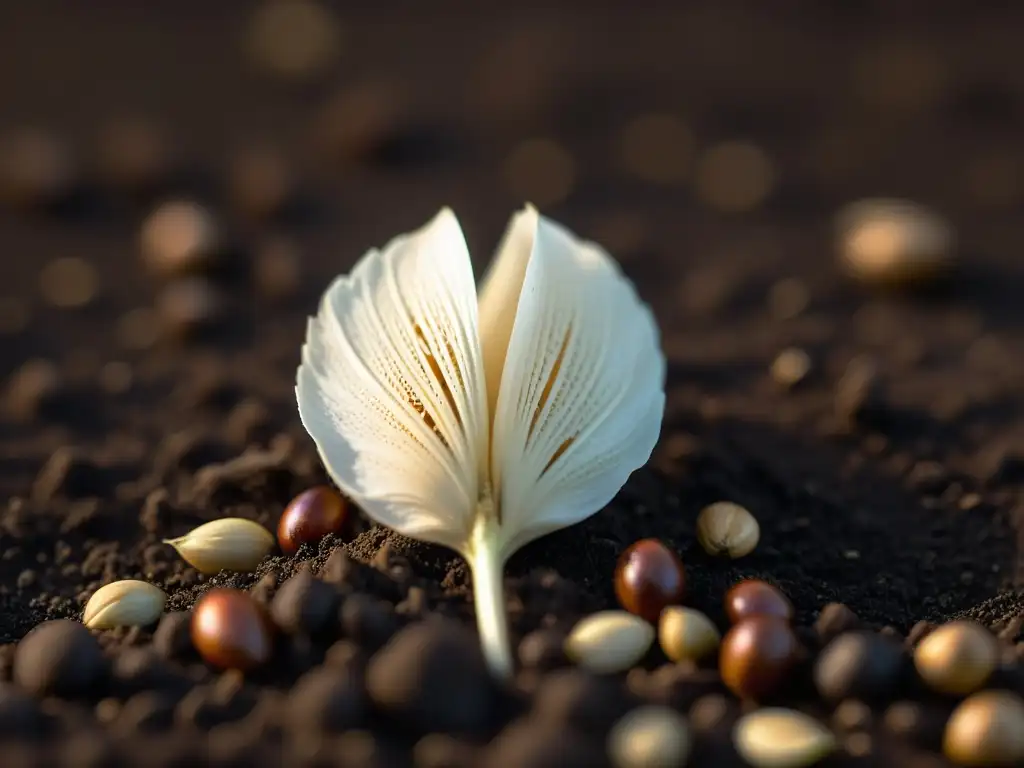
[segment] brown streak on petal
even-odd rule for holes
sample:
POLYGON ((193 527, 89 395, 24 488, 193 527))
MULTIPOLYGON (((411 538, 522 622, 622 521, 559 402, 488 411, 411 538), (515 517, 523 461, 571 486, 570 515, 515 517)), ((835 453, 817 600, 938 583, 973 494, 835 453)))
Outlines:
POLYGON ((541 473, 541 477, 547 472, 575 441, 576 437, 574 436, 566 439, 559 447, 545 466, 541 473))
MULTIPOLYGON (((556 381, 570 341, 572 332, 571 325, 567 330, 560 349, 548 377, 533 415, 527 437, 527 443, 532 437, 532 435, 556 381)), ((568 446, 564 446, 559 451, 563 450, 568 446)))

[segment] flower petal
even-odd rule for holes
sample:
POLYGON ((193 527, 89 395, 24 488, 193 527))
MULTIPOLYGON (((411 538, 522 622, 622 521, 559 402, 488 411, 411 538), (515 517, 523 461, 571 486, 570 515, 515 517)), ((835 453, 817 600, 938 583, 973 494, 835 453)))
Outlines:
POLYGON ((504 366, 493 424, 492 470, 495 487, 500 489, 500 509, 505 557, 536 537, 582 520, 601 509, 612 499, 632 472, 648 460, 658 438, 664 407, 665 362, 654 317, 609 255, 596 244, 582 241, 560 226, 538 215, 531 254, 526 269, 504 366))
POLYGON ((332 478, 374 520, 407 535, 460 549, 469 533, 486 464, 488 422, 479 343, 477 306, 472 268, 463 234, 453 213, 445 208, 423 229, 394 239, 381 251, 369 251, 348 276, 338 277, 323 296, 317 316, 310 321, 297 381, 297 398, 302 423, 313 438, 332 478))
POLYGON ((496 408, 503 369, 528 262, 532 251, 538 213, 530 204, 513 216, 479 291, 479 307, 481 342, 488 397, 489 412, 492 418, 496 408))

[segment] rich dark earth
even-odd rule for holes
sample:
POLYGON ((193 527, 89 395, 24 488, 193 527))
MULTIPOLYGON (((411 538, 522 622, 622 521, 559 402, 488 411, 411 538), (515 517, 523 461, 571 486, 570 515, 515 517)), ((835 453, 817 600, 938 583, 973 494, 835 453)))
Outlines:
MULTIPOLYGON (((329 280, 362 254, 450 205, 461 218, 479 275, 511 212, 525 200, 616 254, 658 317, 669 362, 668 408, 659 449, 608 507, 586 523, 530 545, 509 566, 509 604, 516 640, 542 626, 563 633, 584 613, 615 604, 612 575, 618 555, 638 538, 657 537, 677 550, 687 568, 688 602, 724 625, 722 594, 742 576, 765 578, 789 595, 806 638, 826 603, 843 602, 869 627, 904 636, 918 623, 969 614, 999 632, 1024 610, 1024 520, 1020 513, 1024 480, 1024 218, 1024 72, 1018 61, 1024 10, 1010 3, 930 4, 928 15, 883 2, 658 4, 516 4, 485 12, 446 3, 343 4, 324 24, 337 24, 337 48, 302 78, 276 78, 245 49, 247 22, 259 6, 247 3, 78 3, 41 0, 0 9, 0 152, 0 372, 5 382, 0 430, 0 725, 4 766, 215 765, 593 765, 593 747, 631 700, 619 678, 598 682, 562 672, 502 693, 429 643, 419 659, 398 645, 393 662, 415 680, 402 718, 360 687, 364 662, 401 627, 434 614, 472 618, 469 577, 460 558, 362 524, 359 537, 268 559, 253 575, 202 578, 161 541, 221 516, 251 517, 272 529, 290 498, 327 478, 297 416, 292 386, 306 319, 329 280), (252 589, 265 601, 294 573, 307 569, 323 577, 342 600, 337 626, 320 635, 293 626, 273 664, 246 678, 211 671, 197 659, 183 631, 191 605, 212 583, 252 589), (849 281, 838 266, 832 216, 846 202, 877 195, 902 195, 936 208, 957 232, 958 271, 939 291, 881 292, 849 281), (15 644, 41 621, 78 616, 95 588, 123 577, 148 580, 169 592, 168 614, 156 629, 98 633, 105 655, 69 660, 63 673, 89 680, 66 696, 24 697, 11 682, 15 644), (140 255, 140 227, 156 204, 171 197, 201 201, 222 224, 223 244, 198 270, 201 294, 152 268, 140 255), (752 556, 733 562, 707 557, 693 535, 698 510, 719 499, 741 503, 759 518, 763 538, 752 556), (630 140, 631 121, 651 111, 681 118, 683 145, 630 140), (24 170, 23 130, 56 137, 58 171, 24 170), (813 369, 797 386, 781 386, 770 373, 774 357, 790 346, 809 352, 813 369), (713 163, 715 145, 737 139, 756 146, 755 169, 713 163), (67 257, 92 265, 95 291, 78 272, 62 277, 47 265, 67 257), (108 138, 145 118, 146 150, 108 138), (754 174, 762 185, 749 201, 730 192, 754 174), (868 386, 855 378, 869 361, 878 373, 868 386)), ((916 738, 887 731, 881 709, 868 727, 870 750, 831 758, 829 765, 946 766, 927 727, 916 738)), ((730 697, 720 720, 700 732, 691 765, 739 765, 724 725, 741 710, 730 697)), ((724 689, 712 673, 671 681, 679 709, 705 711, 724 689)), ((1017 622, 1007 633, 1003 685, 1024 692, 1017 622)), ((935 719, 952 706, 909 687, 900 694, 935 719)), ((796 684, 781 700, 826 712, 796 684)))

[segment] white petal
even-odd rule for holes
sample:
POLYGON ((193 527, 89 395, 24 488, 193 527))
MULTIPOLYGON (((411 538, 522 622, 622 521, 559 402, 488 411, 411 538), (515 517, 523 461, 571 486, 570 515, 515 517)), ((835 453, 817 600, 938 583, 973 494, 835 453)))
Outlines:
POLYGON ((657 441, 664 409, 665 362, 654 317, 609 255, 597 245, 579 240, 565 229, 538 215, 536 227, 503 370, 496 412, 493 419, 492 470, 496 489, 500 489, 500 511, 506 557, 533 538, 585 519, 609 503, 634 470, 646 463, 657 441))
POLYGON ((496 408, 502 373, 521 291, 532 249, 537 223, 538 213, 530 204, 513 216, 480 289, 479 296, 479 308, 481 341, 488 398, 489 413, 493 416, 496 408))
POLYGON ((381 251, 369 251, 348 276, 338 277, 323 296, 317 316, 310 321, 297 382, 297 397, 302 423, 313 438, 332 479, 376 521, 407 535, 460 549, 469 533, 486 462, 487 411, 479 345, 477 304, 472 269, 463 234, 453 213, 446 208, 421 230, 394 239, 381 251))

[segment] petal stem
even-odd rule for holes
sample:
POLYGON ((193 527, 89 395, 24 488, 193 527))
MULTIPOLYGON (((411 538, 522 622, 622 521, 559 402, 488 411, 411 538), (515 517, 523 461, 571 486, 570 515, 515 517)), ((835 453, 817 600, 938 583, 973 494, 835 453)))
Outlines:
POLYGON ((508 631, 503 575, 505 562, 501 554, 500 539, 500 529, 494 520, 482 515, 475 524, 471 541, 467 548, 466 557, 473 574, 473 586, 475 610, 482 649, 486 663, 495 677, 503 680, 512 677, 513 668, 508 631))

